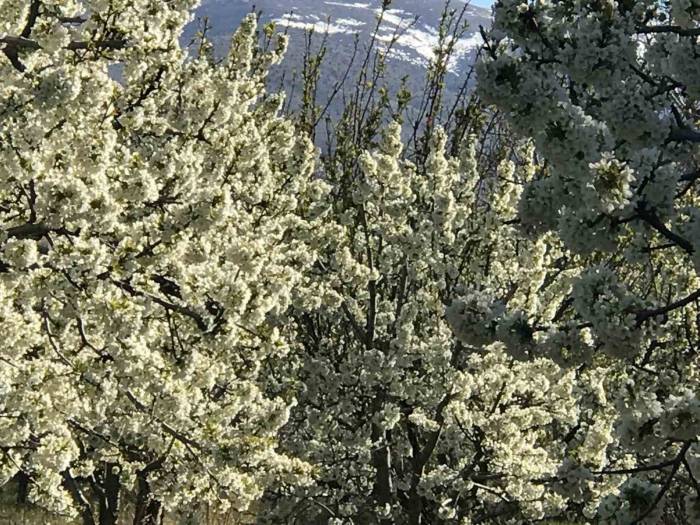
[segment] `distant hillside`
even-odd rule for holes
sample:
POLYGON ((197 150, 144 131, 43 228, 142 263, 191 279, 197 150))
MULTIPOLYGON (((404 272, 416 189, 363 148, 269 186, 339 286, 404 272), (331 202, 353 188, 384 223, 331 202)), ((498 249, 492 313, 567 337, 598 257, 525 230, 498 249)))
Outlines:
MULTIPOLYGON (((292 95, 292 103, 298 103, 298 81, 303 61, 304 43, 304 31, 313 28, 316 34, 314 40, 317 46, 323 33, 328 32, 328 54, 324 62, 318 96, 319 102, 323 105, 328 98, 334 85, 342 76, 351 61, 355 39, 360 40, 358 57, 362 57, 376 24, 376 19, 381 4, 380 0, 205 0, 196 13, 197 18, 207 17, 211 26, 209 34, 218 55, 223 55, 228 47, 231 34, 246 14, 253 11, 261 13, 261 22, 276 21, 278 31, 287 31, 290 37, 290 49, 283 64, 272 73, 269 83, 272 89, 282 88, 292 95)), ((444 7, 444 0, 394 0, 378 33, 378 40, 385 46, 395 33, 399 35, 388 61, 387 83, 395 89, 400 83, 400 79, 406 77, 409 90, 417 97, 421 90, 425 75, 425 68, 438 41, 437 30, 444 7)), ((486 9, 469 5, 465 13, 470 28, 456 44, 454 60, 450 63, 446 86, 448 94, 458 91, 481 43, 479 25, 489 27, 491 13, 486 9)), ((188 42, 198 29, 196 20, 186 28, 182 41, 188 42)), ((342 99, 338 96, 329 109, 331 114, 337 115, 342 106, 342 99)), ((459 11, 464 7, 464 1, 452 0, 451 6, 459 11)), ((358 69, 359 58, 349 77, 353 79, 358 69)))

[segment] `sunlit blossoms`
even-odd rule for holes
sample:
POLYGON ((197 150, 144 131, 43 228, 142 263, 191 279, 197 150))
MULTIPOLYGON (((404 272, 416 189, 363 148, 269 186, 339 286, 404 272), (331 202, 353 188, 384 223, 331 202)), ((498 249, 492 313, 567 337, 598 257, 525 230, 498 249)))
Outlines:
POLYGON ((277 430, 286 422, 293 395, 267 395, 259 376, 266 363, 287 353, 290 333, 281 316, 293 301, 303 301, 304 272, 314 261, 314 251, 305 241, 321 209, 312 205, 324 192, 325 184, 312 181, 314 149, 278 112, 279 99, 262 95, 266 68, 281 57, 285 42, 266 54, 256 50, 255 18, 248 18, 234 36, 230 55, 219 65, 188 56, 177 40, 193 1, 0 1, 0 224, 0 316, 4 341, 0 353, 0 483, 13 488, 19 502, 31 502, 61 516, 79 516, 84 523, 117 523, 120 498, 136 523, 158 523, 163 512, 186 513, 202 505, 244 512, 269 484, 303 483, 309 469, 302 462, 277 452, 277 430))
POLYGON ((363 116, 337 123, 335 155, 321 156, 290 118, 279 116, 283 97, 265 92, 266 71, 281 59, 287 42, 268 28, 260 48, 253 15, 245 19, 222 62, 208 53, 209 43, 182 49, 178 40, 195 0, 0 0, 0 363, 0 496, 37 519, 76 520, 84 525, 188 523, 229 511, 239 522, 440 525, 567 521, 620 525, 700 521, 700 378, 699 335, 700 267, 700 3, 696 0, 498 1, 478 67, 479 95, 499 113, 472 100, 444 132, 437 112, 415 127, 426 135, 407 142, 400 124, 406 96, 394 112, 388 91, 368 92, 363 116))

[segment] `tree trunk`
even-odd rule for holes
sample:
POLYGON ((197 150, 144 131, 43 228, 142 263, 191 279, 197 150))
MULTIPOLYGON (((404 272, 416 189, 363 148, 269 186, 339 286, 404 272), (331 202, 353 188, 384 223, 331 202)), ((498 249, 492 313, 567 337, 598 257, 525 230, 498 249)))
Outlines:
POLYGON ((408 500, 406 506, 408 517, 408 525, 422 525, 423 505, 423 499, 417 492, 416 486, 412 487, 408 494, 408 500))
POLYGON ((95 525, 95 522, 91 505, 89 501, 83 493, 79 484, 71 475, 69 469, 62 473, 63 482, 62 485, 68 491, 79 510, 83 524, 84 525, 95 525))
POLYGON ((16 501, 18 505, 23 505, 27 503, 28 492, 29 482, 29 477, 25 472, 20 471, 15 475, 15 479, 17 482, 17 496, 16 501))
MULTIPOLYGON (((372 427, 372 439, 373 443, 384 443, 383 447, 376 449, 372 452, 372 463, 376 470, 373 488, 373 495, 374 499, 378 505, 383 506, 387 504, 391 505, 392 501, 391 453, 385 431, 373 422, 372 427)), ((379 521, 383 525, 389 525, 393 522, 389 519, 379 521)))
POLYGON ((108 463, 104 465, 103 486, 103 493, 100 499, 99 514, 99 525, 116 525, 119 514, 119 503, 120 483, 119 474, 113 471, 119 467, 116 464, 108 463))
POLYGON ((162 525, 162 505, 152 496, 148 482, 146 478, 146 474, 142 472, 138 476, 138 491, 133 525, 162 525))

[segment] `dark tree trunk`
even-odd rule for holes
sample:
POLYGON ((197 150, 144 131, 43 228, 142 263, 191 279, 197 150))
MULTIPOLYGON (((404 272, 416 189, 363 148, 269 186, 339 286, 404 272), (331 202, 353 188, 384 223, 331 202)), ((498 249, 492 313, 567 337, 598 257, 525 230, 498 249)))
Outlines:
MULTIPOLYGON (((387 504, 391 505, 393 497, 393 492, 391 470, 391 452, 388 443, 386 432, 373 422, 372 427, 372 441, 375 443, 384 443, 384 446, 374 450, 372 453, 372 463, 376 470, 373 488, 373 497, 377 504, 383 507, 387 504)), ((392 519, 380 521, 381 525, 391 525, 392 519)))
POLYGON ((21 471, 15 475, 15 479, 17 483, 17 504, 22 505, 27 503, 28 492, 28 488, 30 479, 28 475, 21 471))
POLYGON ((104 466, 103 483, 103 493, 100 498, 99 515, 99 525, 116 525, 119 514, 119 507, 120 483, 119 474, 113 471, 119 467, 115 464, 109 463, 104 466))
POLYGON ((84 525, 96 525, 94 518, 92 507, 89 500, 85 497, 79 484, 71 475, 69 469, 62 473, 63 481, 63 487, 68 491, 79 510, 83 524, 84 525))
POLYGON ((422 525, 423 521, 422 519, 423 515, 423 499, 417 492, 416 488, 413 486, 409 492, 406 507, 408 515, 408 525, 422 525))
POLYGON ((162 525, 162 515, 163 511, 162 506, 152 495, 150 489, 145 473, 141 472, 138 476, 138 491, 133 525, 162 525))

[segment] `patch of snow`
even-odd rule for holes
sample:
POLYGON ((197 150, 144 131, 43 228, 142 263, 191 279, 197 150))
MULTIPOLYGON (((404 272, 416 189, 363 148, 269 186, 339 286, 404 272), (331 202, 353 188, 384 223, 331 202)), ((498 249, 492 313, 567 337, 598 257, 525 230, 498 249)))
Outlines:
POLYGON ((369 3, 363 3, 359 2, 349 3, 334 1, 325 1, 324 3, 328 5, 356 8, 363 9, 369 9, 372 5, 369 3))
POLYGON ((283 15, 283 17, 279 20, 299 21, 303 21, 304 17, 301 15, 294 13, 288 13, 283 15))
MULTIPOLYGON (((396 33, 382 33, 378 35, 378 39, 386 43, 391 42, 396 36, 396 42, 390 55, 404 60, 407 53, 411 52, 415 58, 409 61, 415 64, 416 60, 422 65, 427 65, 429 61, 433 59, 435 54, 435 49, 438 45, 439 41, 437 30, 428 25, 421 29, 414 27, 409 27, 405 24, 398 28, 396 33)), ((458 62, 473 50, 479 48, 483 42, 480 34, 473 34, 462 38, 455 43, 452 56, 448 64, 448 71, 453 74, 458 74, 458 62)))
POLYGON ((360 21, 349 18, 339 18, 334 21, 336 25, 352 27, 363 27, 366 25, 365 22, 360 21))
MULTIPOLYGON (((402 10, 398 9, 390 9, 385 12, 383 18, 383 22, 399 27, 404 27, 414 21, 414 17, 402 10)), ((381 13, 381 9, 377 9, 374 11, 378 14, 381 13)))
POLYGON ((413 65, 425 67, 427 64, 426 60, 421 57, 418 57, 414 54, 412 54, 402 49, 394 47, 388 54, 389 58, 400 61, 409 63, 413 65))
POLYGON ((341 34, 355 34, 359 33, 358 27, 364 26, 364 23, 351 19, 340 19, 333 21, 327 21, 321 20, 317 15, 310 15, 305 18, 298 15, 292 15, 286 14, 279 18, 273 19, 273 22, 284 27, 309 31, 313 30, 316 33, 341 34))

